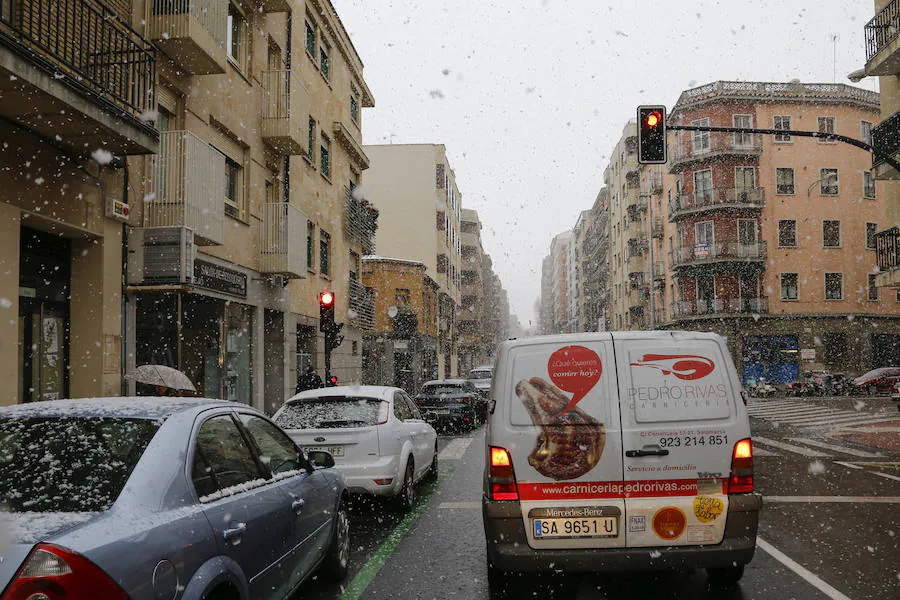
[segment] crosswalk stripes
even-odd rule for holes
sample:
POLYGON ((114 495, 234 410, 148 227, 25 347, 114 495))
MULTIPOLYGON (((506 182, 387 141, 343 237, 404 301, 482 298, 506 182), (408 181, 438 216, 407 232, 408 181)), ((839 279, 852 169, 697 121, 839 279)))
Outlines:
POLYGON ((861 412, 853 410, 824 407, 819 405, 805 404, 797 400, 751 400, 747 405, 748 413, 751 417, 801 428, 835 428, 857 426, 897 419, 896 414, 888 411, 870 412, 861 412))
POLYGON ((474 439, 470 437, 464 438, 456 438, 451 441, 438 453, 438 461, 453 460, 460 460, 463 456, 474 439))
POLYGON ((754 443, 761 443, 767 446, 785 450, 797 454, 813 458, 830 457, 828 454, 813 449, 766 438, 759 436, 753 436, 754 443))

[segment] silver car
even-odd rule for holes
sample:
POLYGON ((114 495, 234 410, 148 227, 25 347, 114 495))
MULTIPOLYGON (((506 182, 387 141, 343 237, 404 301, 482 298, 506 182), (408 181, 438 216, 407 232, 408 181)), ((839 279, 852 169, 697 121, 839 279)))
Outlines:
POLYGON ((475 368, 470 371, 467 379, 473 383, 480 394, 486 398, 489 396, 493 378, 493 365, 483 365, 475 368))
POLYGON ((72 598, 213 600, 287 597, 320 565, 328 576, 340 579, 346 575, 349 553, 349 528, 344 481, 327 452, 305 456, 291 439, 261 413, 244 405, 216 400, 176 398, 108 398, 46 402, 0 407, 0 586, 4 598, 72 598))

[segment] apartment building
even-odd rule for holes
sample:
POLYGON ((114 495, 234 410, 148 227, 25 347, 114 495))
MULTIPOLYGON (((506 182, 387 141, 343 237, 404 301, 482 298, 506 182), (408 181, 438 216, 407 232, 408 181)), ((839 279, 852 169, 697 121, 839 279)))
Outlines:
POLYGON ((582 245, 582 271, 584 295, 584 301, 579 313, 579 319, 584 331, 603 331, 608 329, 609 276, 609 235, 608 188, 604 187, 599 192, 590 210, 589 224, 585 229, 582 245))
POLYGON ((490 309, 490 280, 492 273, 483 271, 485 265, 481 234, 482 225, 479 219, 477 211, 469 209, 461 209, 461 299, 458 320, 459 373, 464 375, 487 360, 490 343, 488 332, 483 327, 485 319, 484 313, 490 309))
POLYGON ((364 186, 367 196, 379 209, 379 251, 381 255, 417 261, 425 264, 427 274, 439 285, 439 308, 438 315, 439 341, 438 372, 440 377, 455 377, 458 373, 458 347, 457 318, 461 297, 461 195, 444 146, 439 144, 399 144, 395 145, 366 145, 363 149, 370 161, 370 169, 365 173, 364 186))
POLYGON ((610 283, 611 296, 610 309, 611 326, 617 330, 646 329, 649 325, 649 281, 646 276, 648 270, 648 238, 647 197, 641 194, 641 167, 637 160, 637 134, 635 121, 631 120, 625 126, 619 140, 612 152, 610 163, 604 173, 604 182, 609 191, 609 209, 610 283))
POLYGON ((538 305, 539 309, 538 316, 540 333, 546 335, 557 333, 554 322, 553 297, 553 260, 552 255, 547 254, 542 261, 541 278, 541 291, 538 305))
POLYGON ((482 258, 482 273, 485 286, 485 298, 480 329, 481 333, 480 339, 483 356, 483 364, 493 364, 497 354, 497 345, 509 337, 510 306, 508 296, 499 277, 493 269, 493 261, 486 252, 482 258))
POLYGON ((668 223, 667 214, 668 206, 665 199, 664 190, 668 174, 665 165, 641 165, 640 174, 640 197, 647 210, 646 217, 642 222, 645 228, 644 236, 648 241, 648 251, 641 280, 647 282, 649 306, 649 319, 648 326, 651 330, 666 322, 665 299, 667 276, 667 264, 665 260, 665 239, 666 227, 670 227, 670 236, 675 234, 675 225, 668 223))
MULTIPOLYGON (((734 358, 745 379, 763 377, 772 382, 792 381, 802 369, 821 368, 858 373, 894 362, 900 353, 900 296, 878 289, 875 262, 877 232, 883 230, 888 217, 882 184, 874 180, 869 154, 854 147, 827 140, 781 134, 769 136, 698 132, 670 132, 668 173, 663 177, 664 200, 651 194, 650 217, 664 213, 663 238, 667 288, 656 296, 667 310, 657 318, 657 326, 718 332, 727 336, 734 358)), ((670 114, 670 123, 774 128, 833 132, 867 140, 878 117, 879 94, 846 85, 720 81, 684 91, 670 114)))
POLYGON ((344 324, 344 343, 333 352, 331 373, 342 383, 360 382, 362 331, 371 326, 372 302, 359 282, 361 255, 374 253, 377 210, 356 190, 369 161, 362 149, 362 108, 374 106, 372 95, 363 77, 363 63, 329 0, 198 0, 134 3, 134 14, 144 17, 143 35, 156 45, 158 82, 152 114, 160 136, 158 155, 129 161, 129 171, 144 174, 136 183, 129 221, 125 304, 126 370, 143 363, 167 364, 186 372, 202 395, 246 402, 271 412, 295 391, 297 376, 310 364, 324 376, 324 341, 319 326, 318 293, 327 290, 336 294, 336 320, 344 324))
POLYGON ((593 217, 591 210, 585 210, 580 213, 573 230, 574 241, 573 246, 573 258, 571 269, 573 282, 570 286, 570 290, 574 289, 574 294, 570 295, 570 320, 573 331, 582 332, 591 330, 587 321, 588 311, 587 306, 590 300, 587 290, 586 275, 590 267, 586 260, 585 247, 593 217))
POLYGON ((421 262, 402 259, 369 256, 362 259, 362 281, 374 299, 374 321, 372 330, 364 333, 363 350, 363 383, 369 385, 383 385, 400 387, 411 394, 417 394, 423 383, 438 377, 439 338, 438 333, 438 319, 439 285, 427 272, 427 266, 421 262))
POLYGON ((550 312, 553 333, 572 333, 570 314, 570 301, 573 291, 571 257, 573 253, 574 237, 572 230, 568 230, 555 236, 551 242, 550 255, 550 312))
MULTIPOLYGON (((877 273, 876 285, 885 288, 884 293, 895 294, 900 302, 900 180, 900 172, 885 161, 886 156, 900 162, 900 67, 900 0, 874 0, 876 14, 864 27, 866 51, 866 62, 860 78, 864 76, 878 76, 881 101, 879 122, 872 127, 870 140, 875 152, 872 168, 875 179, 881 181, 881 187, 887 207, 886 217, 875 237, 877 273)), ((856 81, 855 74, 850 77, 856 81)))

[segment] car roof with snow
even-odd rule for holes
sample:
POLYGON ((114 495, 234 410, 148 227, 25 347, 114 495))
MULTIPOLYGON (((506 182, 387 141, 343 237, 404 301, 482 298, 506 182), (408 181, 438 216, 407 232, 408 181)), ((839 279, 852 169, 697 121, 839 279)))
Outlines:
POLYGON ((387 386, 348 385, 322 388, 304 391, 291 397, 286 403, 293 403, 322 398, 328 398, 346 396, 361 397, 378 399, 388 401, 392 399, 393 395, 399 388, 387 386))
POLYGON ((440 385, 464 385, 470 382, 466 379, 444 379, 440 380, 434 380, 426 382, 423 386, 440 385))
POLYGON ((247 405, 228 401, 204 398, 164 397, 108 397, 104 398, 70 399, 36 402, 0 407, 0 418, 118 418, 163 419, 183 410, 213 407, 237 407, 248 408, 247 405))

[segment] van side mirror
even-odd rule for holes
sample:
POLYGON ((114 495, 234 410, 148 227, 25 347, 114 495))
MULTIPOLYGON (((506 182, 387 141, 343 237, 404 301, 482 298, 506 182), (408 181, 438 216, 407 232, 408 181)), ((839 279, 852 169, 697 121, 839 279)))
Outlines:
POLYGON ((488 401, 489 407, 489 413, 493 415, 496 407, 496 400, 492 398, 488 401))
POLYGON ((335 462, 333 457, 328 451, 314 450, 307 453, 307 457, 310 464, 316 469, 325 468, 331 468, 335 466, 335 462))

